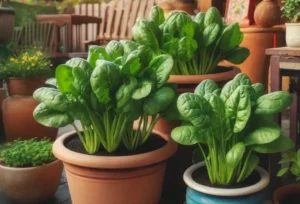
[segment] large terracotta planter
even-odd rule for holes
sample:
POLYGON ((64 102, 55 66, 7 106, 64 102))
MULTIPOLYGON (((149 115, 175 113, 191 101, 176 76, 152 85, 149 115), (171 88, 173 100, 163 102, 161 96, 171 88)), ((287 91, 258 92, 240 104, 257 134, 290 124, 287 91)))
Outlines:
POLYGON ((11 199, 13 203, 21 203, 32 204, 41 203, 52 196, 53 196, 59 186, 62 173, 63 166, 61 161, 57 160, 43 166, 20 168, 7 167, 0 164, 0 180, 1 190, 11 199))
POLYGON ((10 96, 17 95, 21 95, 32 96, 33 92, 37 89, 44 86, 46 79, 45 77, 38 77, 36 78, 8 78, 7 85, 8 92, 10 96))
POLYGON ((178 86, 178 94, 181 94, 187 92, 193 92, 197 85, 203 81, 204 80, 209 79, 213 80, 221 86, 222 86, 227 82, 235 77, 240 71, 238 68, 234 67, 219 66, 217 70, 219 71, 218 73, 201 75, 171 75, 168 82, 176 83, 178 86))
POLYGON ((12 9, 4 8, 0 7, 0 31, 1 29, 0 36, 0 44, 2 44, 6 43, 10 41, 13 35, 14 28, 15 22, 15 13, 12 9))
POLYGON ((4 100, 2 106, 3 116, 3 120, 5 132, 6 141, 12 141, 18 138, 26 139, 35 138, 42 138, 46 137, 53 141, 55 140, 57 135, 58 129, 54 128, 50 128, 42 125, 36 122, 33 117, 33 112, 36 107, 39 103, 39 102, 35 100, 30 96, 21 96, 17 95, 15 96, 9 97, 4 100))
POLYGON ((299 203, 300 201, 300 184, 290 184, 281 187, 276 190, 273 195, 273 204, 293 204, 289 202, 291 201, 292 199, 294 203, 299 203), (290 201, 289 201, 285 199, 290 198, 290 201), (286 202, 282 202, 285 200, 286 200, 286 202))
POLYGON ((68 139, 75 136, 75 132, 67 133, 56 140, 53 146, 53 154, 59 159, 63 161, 69 186, 69 188, 73 204, 93 203, 118 204, 123 204, 127 203, 134 204, 157 204, 160 200, 166 163, 166 160, 172 156, 176 151, 178 145, 165 134, 154 131, 154 133, 162 136, 168 142, 162 148, 146 153, 129 156, 96 156, 77 153, 66 148, 64 144, 68 139))

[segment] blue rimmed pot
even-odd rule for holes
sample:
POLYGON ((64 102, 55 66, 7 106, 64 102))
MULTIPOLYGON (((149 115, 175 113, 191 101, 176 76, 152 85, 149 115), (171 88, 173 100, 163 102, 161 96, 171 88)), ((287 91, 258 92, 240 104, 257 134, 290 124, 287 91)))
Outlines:
POLYGON ((256 174, 257 180, 254 184, 243 187, 237 188, 221 188, 213 187, 196 182, 195 178, 198 173, 199 176, 199 171, 206 172, 202 169, 206 168, 204 162, 200 162, 200 163, 193 165, 186 170, 183 177, 185 182, 188 187, 186 193, 186 204, 222 204, 263 204, 266 199, 266 188, 268 185, 270 180, 269 175, 265 170, 260 167, 256 168, 253 174, 256 174))

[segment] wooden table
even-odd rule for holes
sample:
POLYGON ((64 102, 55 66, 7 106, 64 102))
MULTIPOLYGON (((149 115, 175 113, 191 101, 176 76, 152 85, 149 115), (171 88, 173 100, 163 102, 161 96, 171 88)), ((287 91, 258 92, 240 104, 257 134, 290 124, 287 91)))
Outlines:
MULTIPOLYGON (((292 93, 294 101, 290 108, 290 138, 294 140, 298 145, 299 140, 298 119, 298 98, 300 94, 298 79, 300 76, 300 48, 295 48, 281 47, 279 48, 274 48, 266 49, 266 55, 270 56, 270 64, 271 84, 270 86, 271 92, 282 90, 282 77, 287 76, 291 77, 291 81, 290 88, 296 92, 292 93)), ((280 159, 280 154, 277 154, 270 156, 269 165, 269 171, 271 179, 271 186, 273 190, 279 185, 279 180, 276 176, 278 170, 280 169, 280 165, 277 164, 280 159)), ((275 117, 275 121, 281 126, 281 114, 277 114, 275 117)))

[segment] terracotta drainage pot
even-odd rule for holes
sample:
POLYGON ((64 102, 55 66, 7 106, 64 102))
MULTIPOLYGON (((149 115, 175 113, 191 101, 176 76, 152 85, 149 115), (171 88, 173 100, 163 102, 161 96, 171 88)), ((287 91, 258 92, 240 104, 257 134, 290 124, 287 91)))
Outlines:
POLYGON ((221 86, 222 86, 227 82, 234 78, 241 71, 236 67, 235 67, 218 66, 218 73, 201 75, 171 75, 169 80, 168 82, 176 83, 178 86, 178 94, 181 94, 187 92, 193 92, 197 85, 204 80, 209 79, 213 80, 221 86))
POLYGON ((290 184, 281 187, 276 190, 273 195, 273 204, 299 204, 300 202, 300 184, 290 184))
POLYGON ((61 161, 57 160, 43 166, 32 167, 22 168, 17 168, 7 167, 0 164, 0 180, 1 190, 10 198, 13 203, 31 203, 29 204, 41 203, 47 199, 53 196, 57 189, 60 183, 62 172, 63 166, 61 161))
POLYGON ((135 155, 125 156, 97 156, 78 153, 70 150, 65 147, 65 143, 76 136, 75 132, 68 133, 58 138, 53 145, 53 152, 56 157, 63 161, 67 178, 72 201, 73 204, 81 204, 85 203, 94 204, 100 203, 111 204, 156 204, 160 201, 166 163, 166 162, 176 151, 178 145, 165 134, 154 131, 153 133, 160 136, 168 142, 162 147, 150 152, 135 155))
POLYGON ((186 194, 186 204, 202 204, 206 203, 231 204, 239 204, 243 203, 256 204, 260 204, 265 203, 266 199, 266 188, 269 183, 270 179, 268 174, 263 168, 257 167, 252 175, 247 179, 250 184, 246 184, 242 187, 220 188, 208 186, 199 183, 195 181, 195 178, 199 178, 204 177, 203 171, 205 167, 205 162, 200 162, 200 163, 193 165, 185 171, 183 178, 188 187, 186 194))
POLYGON ((46 79, 45 77, 38 77, 36 78, 8 78, 7 85, 8 92, 10 96, 17 95, 21 95, 32 96, 33 92, 37 89, 44 86, 46 79))
POLYGON ((9 142, 19 138, 25 139, 36 138, 40 139, 46 137, 50 139, 50 141, 54 141, 56 138, 58 132, 58 128, 50 128, 42 125, 36 122, 33 116, 33 112, 39 103, 39 102, 35 100, 30 96, 25 96, 15 95, 17 96, 8 97, 4 100, 2 105, 3 117, 3 121, 5 133, 6 141, 9 142))

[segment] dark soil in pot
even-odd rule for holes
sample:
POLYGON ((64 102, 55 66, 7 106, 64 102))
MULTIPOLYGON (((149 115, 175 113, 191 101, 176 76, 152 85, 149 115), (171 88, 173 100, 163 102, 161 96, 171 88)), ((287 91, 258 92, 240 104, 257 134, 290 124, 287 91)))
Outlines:
MULTIPOLYGON (((192 177, 194 181, 202 185, 215 188, 222 188, 231 189, 247 187, 255 184, 259 182, 261 178, 258 172, 254 171, 247 179, 240 183, 231 185, 223 185, 211 184, 209 178, 206 167, 203 167, 198 169, 192 173, 192 177)), ((299 204, 300 202, 298 203, 299 204)))
MULTIPOLYGON (((134 151, 129 152, 125 147, 121 147, 117 149, 117 151, 110 153, 106 152, 105 150, 100 148, 100 150, 94 154, 92 155, 103 156, 124 156, 140 154, 150 152, 158 149, 162 147, 167 143, 164 139, 159 136, 155 134, 152 134, 149 138, 145 144, 139 147, 134 151)), ((65 141, 65 145, 69 150, 80 153, 84 154, 88 154, 84 148, 82 143, 81 143, 80 139, 77 135, 72 137, 71 137, 65 141)))
POLYGON ((290 194, 286 195, 287 196, 282 199, 278 201, 280 202, 278 203, 283 204, 300 204, 300 197, 299 192, 292 192, 290 194))

